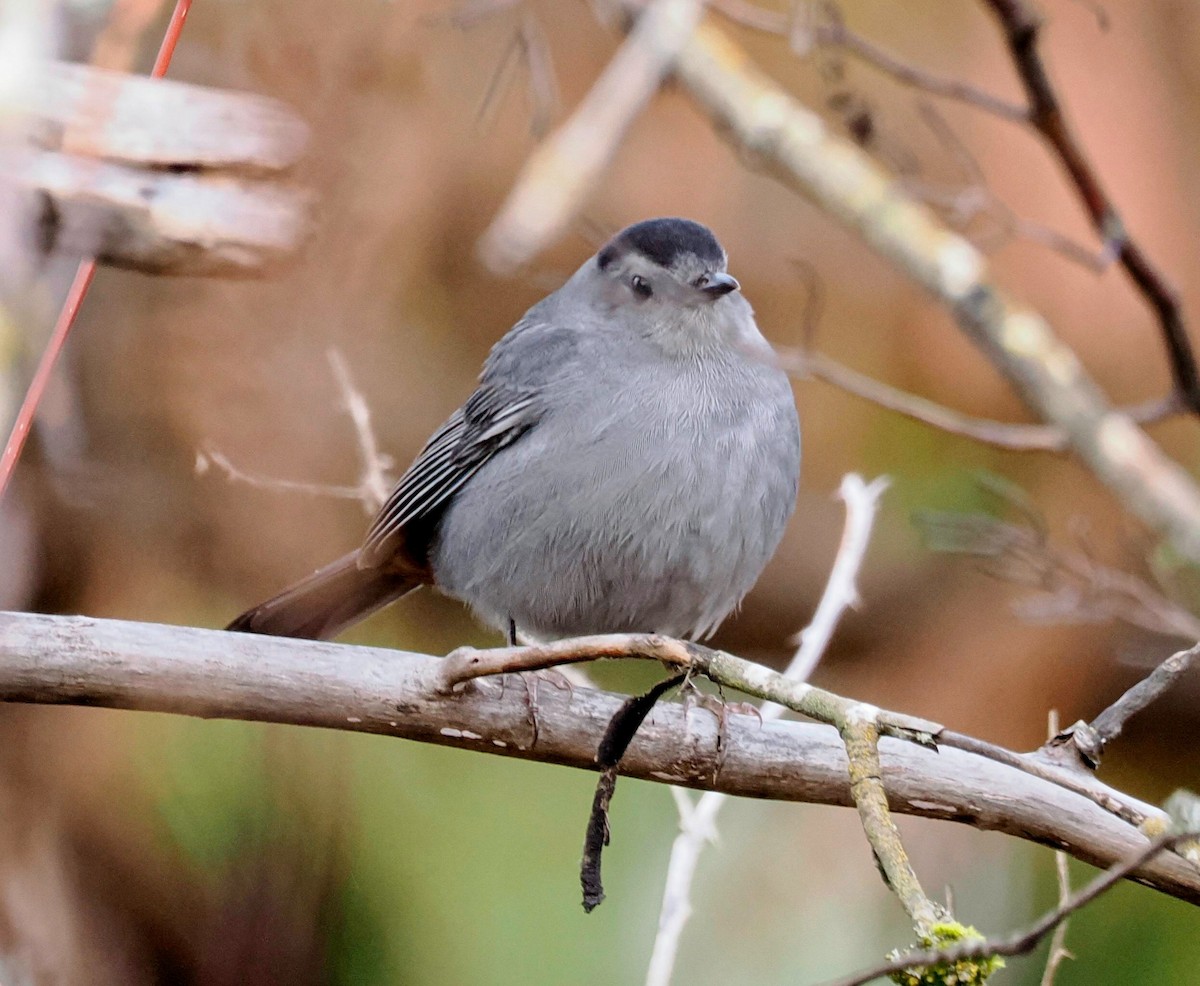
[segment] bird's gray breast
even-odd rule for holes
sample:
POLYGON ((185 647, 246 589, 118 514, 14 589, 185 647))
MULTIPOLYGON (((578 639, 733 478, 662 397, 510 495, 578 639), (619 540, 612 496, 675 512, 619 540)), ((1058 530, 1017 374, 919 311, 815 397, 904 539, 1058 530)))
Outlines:
POLYGON ((546 391, 544 417, 519 440, 490 459, 448 505, 431 552, 435 578, 442 590, 469 603, 483 619, 501 628, 512 618, 518 629, 539 638, 631 630, 700 637, 712 631, 749 590, 776 548, 794 504, 799 470, 799 433, 790 386, 781 371, 735 354, 720 360, 623 360, 619 366, 582 365, 579 374, 556 380, 546 391))

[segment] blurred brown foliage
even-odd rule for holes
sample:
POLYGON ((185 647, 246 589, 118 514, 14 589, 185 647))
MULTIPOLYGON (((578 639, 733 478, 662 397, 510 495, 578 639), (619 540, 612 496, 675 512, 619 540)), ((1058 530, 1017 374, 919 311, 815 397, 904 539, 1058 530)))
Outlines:
MULTIPOLYGON (((356 543, 366 523, 358 504, 267 491, 192 471, 197 449, 212 447, 253 472, 317 483, 354 483, 359 467, 352 428, 325 355, 340 348, 371 408, 382 445, 401 467, 468 391, 488 347, 536 300, 590 254, 603 232, 651 215, 686 214, 715 228, 767 335, 778 345, 799 344, 808 287, 795 264, 812 269, 824 295, 816 346, 880 379, 976 414, 1015 420, 1023 413, 1004 383, 941 312, 826 216, 752 169, 677 92, 666 91, 636 124, 579 231, 524 277, 503 282, 483 272, 473 248, 532 145, 530 102, 519 67, 481 117, 480 107, 521 18, 531 11, 548 43, 562 106, 573 106, 618 43, 580 3, 532 2, 460 31, 440 0, 387 4, 271 0, 255 4, 197 4, 171 73, 181 79, 269 93, 300 109, 315 133, 302 175, 321 195, 320 231, 293 269, 270 282, 174 281, 101 271, 18 482, 19 508, 1 516, 7 605, 219 627, 242 608, 356 543)), ((1057 456, 1001 453, 909 423, 814 382, 797 383, 805 449, 800 505, 781 552, 719 643, 745 655, 780 659, 813 606, 836 547, 841 509, 829 497, 846 470, 896 477, 860 587, 864 601, 817 678, 829 687, 1021 748, 1041 742, 1050 706, 1067 722, 1092 714, 1173 644, 1108 622, 1052 627, 1026 624, 1008 606, 1020 591, 922 549, 907 517, 914 508, 974 506, 971 470, 988 469, 1018 481, 1061 539, 1085 518, 1089 549, 1110 563, 1141 572, 1154 546, 1079 464, 1057 456)), ((23 806, 0 822, 4 881, 29 879, 43 895, 20 895, 29 920, 8 900, 0 941, 98 922, 118 956, 73 958, 126 983, 154 977, 196 949, 184 915, 219 913, 188 868, 164 850, 140 851, 144 834, 104 821, 132 782, 115 768, 130 737, 83 710, 5 709, 0 725, 11 763, 0 777, 5 799, 23 806)), ((1050 2, 1046 53, 1082 138, 1135 233, 1182 290, 1185 312, 1200 312, 1197 169, 1200 140, 1200 10, 1183 4, 1113 5, 1110 30, 1101 31, 1084 3, 1050 2)), ((1047 315, 1118 402, 1163 393, 1169 378, 1152 317, 1117 270, 1098 275, 1037 244, 1010 239, 993 253, 999 281, 1047 315)), ((847 92, 869 110, 875 151, 943 188, 963 182, 962 170, 923 119, 917 94, 829 51, 798 59, 775 39, 746 33, 743 39, 765 68, 840 125, 847 92)), ((994 28, 975 4, 881 5, 854 1, 838 5, 854 28, 916 63, 1017 98, 1018 87, 994 28)), ((938 110, 980 163, 990 188, 1019 214, 1091 243, 1086 222, 1063 178, 1033 134, 959 105, 938 110)), ((1181 778, 1178 751, 1200 716, 1196 684, 1135 726, 1110 766, 1134 793, 1154 800, 1181 778)), ((403 601, 361 633, 393 646, 436 651, 489 639, 454 603, 431 596, 403 601)), ((1197 465, 1192 422, 1176 422, 1155 432, 1186 467, 1197 465)), ((288 932, 298 942, 315 934, 303 921, 288 932)), ((210 955, 207 982, 245 981, 215 972, 210 955)), ((319 902, 321 877, 304 899, 319 902)))

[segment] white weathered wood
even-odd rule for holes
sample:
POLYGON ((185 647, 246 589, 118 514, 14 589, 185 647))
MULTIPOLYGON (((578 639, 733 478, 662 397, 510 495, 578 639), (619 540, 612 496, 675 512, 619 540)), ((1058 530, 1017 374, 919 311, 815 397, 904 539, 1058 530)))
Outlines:
POLYGON ((252 171, 277 171, 293 165, 303 153, 308 140, 308 127, 293 110, 276 100, 256 94, 227 91, 165 79, 108 71, 83 65, 55 62, 47 64, 36 84, 22 88, 13 110, 29 115, 39 142, 44 148, 148 167, 178 167, 252 171))
POLYGON ((163 274, 212 275, 258 274, 294 256, 309 231, 311 197, 306 191, 279 181, 202 172, 178 173, 136 168, 53 152, 20 148, 0 155, 0 182, 16 187, 33 198, 38 223, 31 237, 42 253, 60 250, 94 256, 103 263, 163 274))
MULTIPOLYGON (((89 618, 0 613, 0 700, 97 706, 364 731, 590 769, 600 736, 624 697, 582 687, 569 693, 544 684, 539 688, 536 741, 525 689, 484 679, 451 696, 438 693, 438 658, 406 652, 89 618)), ((882 741, 883 776, 895 811, 951 820, 1061 848, 1084 861, 1104 867, 1146 845, 1143 834, 1089 800, 1040 778, 952 748, 934 752, 906 742, 882 741)), ((627 775, 745 796, 841 805, 850 804, 844 750, 833 728, 797 722, 762 723, 753 716, 729 715, 723 757, 716 757, 717 726, 711 713, 670 704, 657 706, 639 732, 621 766, 627 775)), ((1139 880, 1166 893, 1200 905, 1200 869, 1169 853, 1156 858, 1138 873, 1139 880)))

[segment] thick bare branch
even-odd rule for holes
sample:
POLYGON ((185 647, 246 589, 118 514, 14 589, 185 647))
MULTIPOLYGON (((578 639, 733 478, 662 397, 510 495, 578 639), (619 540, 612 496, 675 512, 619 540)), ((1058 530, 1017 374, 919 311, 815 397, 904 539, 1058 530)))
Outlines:
MULTIPOLYGON (((449 695, 442 689, 441 659, 405 652, 106 620, 0 613, 0 700, 107 707, 323 727, 375 733, 594 770, 596 745, 624 697, 579 687, 572 692, 542 689, 535 742, 525 690, 478 680, 449 695)), ((1146 843, 1140 832, 1094 803, 1051 782, 956 749, 933 750, 885 739, 881 746, 884 784, 893 810, 995 830, 1065 850, 1082 860, 1102 867, 1126 858, 1146 843)), ((721 757, 717 757, 718 725, 713 717, 670 704, 654 709, 621 763, 628 776, 745 796, 850 805, 846 755, 835 730, 814 724, 789 722, 761 723, 755 716, 729 715, 721 757)), ((1200 871, 1178 856, 1164 854, 1138 868, 1135 878, 1168 894, 1200 905, 1200 871)), ((1139 804, 1138 811, 1152 818, 1164 817, 1157 808, 1139 804)))
POLYGON ((1077 722, 1052 740, 1042 751, 1053 762, 1068 766, 1085 766, 1091 770, 1099 766, 1106 745, 1119 736, 1130 719, 1160 698, 1176 684, 1179 679, 1191 670, 1200 654, 1200 643, 1190 648, 1171 655, 1146 677, 1130 688, 1115 702, 1097 716, 1091 723, 1077 722))

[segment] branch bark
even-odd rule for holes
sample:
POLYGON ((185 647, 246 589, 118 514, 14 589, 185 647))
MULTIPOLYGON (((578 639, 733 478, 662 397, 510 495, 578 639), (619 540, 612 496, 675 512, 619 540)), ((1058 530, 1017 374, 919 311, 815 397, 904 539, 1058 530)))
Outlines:
MULTIPOLYGON (((406 652, 87 618, 0 613, 0 700, 103 707, 322 727, 387 735, 593 770, 598 742, 624 696, 588 689, 542 689, 537 706, 536 742, 526 690, 478 679, 447 695, 439 658, 406 652)), ((1105 866, 1127 858, 1148 844, 1142 833, 1085 797, 1017 769, 955 749, 930 750, 885 738, 881 744, 882 776, 892 810, 908 814, 950 820, 1059 848, 1092 865, 1105 866)), ((755 716, 729 715, 720 757, 716 718, 703 711, 667 704, 655 708, 621 762, 627 776, 744 796, 850 806, 846 755, 835 729, 814 724, 791 722, 761 723, 755 716)), ((1134 878, 1167 894, 1200 905, 1200 870, 1178 856, 1165 853, 1139 867, 1134 878)), ((1157 808, 1138 803, 1138 811, 1154 819, 1166 818, 1157 808)))

